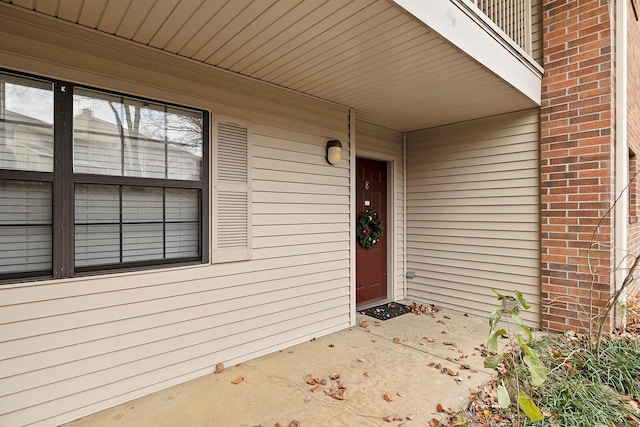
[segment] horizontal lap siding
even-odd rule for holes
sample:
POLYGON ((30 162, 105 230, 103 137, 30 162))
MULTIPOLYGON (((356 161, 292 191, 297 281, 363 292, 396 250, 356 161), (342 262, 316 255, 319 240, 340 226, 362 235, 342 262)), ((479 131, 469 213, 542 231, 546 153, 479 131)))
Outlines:
POLYGON ((252 134, 252 230, 253 258, 249 261, 0 286, 0 425, 55 425, 213 371, 216 363, 234 364, 350 326, 348 110, 233 75, 58 23, 3 8, 0 14, 0 50, 3 66, 206 109, 218 113, 249 120, 252 134), (345 148, 342 163, 329 167, 324 158, 326 140, 341 139, 345 148), (9 14, 44 25, 36 27, 9 19, 9 14))
POLYGON ((522 291, 533 307, 523 315, 531 324, 538 324, 540 309, 539 204, 539 114, 537 109, 417 132, 408 135, 407 152, 408 163, 407 190, 407 250, 408 270, 416 273, 415 279, 408 280, 408 298, 473 313, 486 315, 498 302, 490 289, 512 293, 517 290, 522 291))
POLYGON ((357 122, 356 127, 357 140, 356 147, 359 156, 368 157, 378 160, 388 161, 393 159, 393 184, 392 194, 393 212, 393 239, 387 240, 393 243, 393 248, 389 247, 393 257, 392 264, 394 269, 393 280, 393 296, 395 300, 404 299, 404 252, 404 221, 403 217, 404 209, 404 198, 403 141, 402 133, 361 122, 357 122))

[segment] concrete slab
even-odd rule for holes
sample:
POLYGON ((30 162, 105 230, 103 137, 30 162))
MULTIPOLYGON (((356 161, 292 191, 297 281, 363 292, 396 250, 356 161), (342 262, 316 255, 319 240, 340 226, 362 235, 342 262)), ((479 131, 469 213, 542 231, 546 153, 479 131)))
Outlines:
POLYGON ((488 326, 487 319, 443 309, 435 316, 407 314, 383 322, 357 313, 358 326, 364 319, 368 324, 368 331, 359 326, 308 342, 226 369, 222 373, 209 375, 121 405, 70 423, 67 427, 100 426, 259 426, 270 427, 276 425, 289 426, 292 420, 297 420, 301 426, 396 426, 400 421, 390 424, 383 419, 395 413, 408 426, 426 426, 429 420, 441 417, 435 410, 439 402, 446 408, 459 409, 464 403, 471 389, 489 380, 492 371, 483 368, 480 353, 475 348, 486 341, 488 326), (331 388, 338 389, 339 381, 345 386, 343 401, 324 393, 331 388), (304 378, 309 376, 327 381, 315 393, 304 378), (446 368, 459 373, 453 376, 441 371, 446 368), (340 374, 339 380, 330 380, 331 374, 340 374), (238 384, 231 383, 241 376, 243 381, 238 384), (461 365, 469 365, 470 369, 461 369, 461 365), (393 400, 385 400, 385 394, 393 400))

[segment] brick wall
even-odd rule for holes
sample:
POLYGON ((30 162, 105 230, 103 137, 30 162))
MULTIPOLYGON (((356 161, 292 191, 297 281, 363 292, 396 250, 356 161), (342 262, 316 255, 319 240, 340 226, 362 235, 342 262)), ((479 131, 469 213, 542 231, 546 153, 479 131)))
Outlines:
MULTIPOLYGON (((640 22, 636 20, 631 3, 629 5, 627 28, 628 70, 627 80, 628 90, 628 131, 627 135, 629 147, 636 155, 636 161, 635 168, 630 167, 630 177, 638 170, 640 157, 640 22)), ((630 254, 636 256, 640 255, 640 198, 638 194, 640 187, 640 177, 636 177, 630 184, 632 204, 630 208, 635 209, 635 215, 630 215, 628 233, 628 248, 630 254)), ((636 281, 629 294, 634 295, 640 292, 640 281, 636 281)))
POLYGON ((613 280, 613 217, 606 214, 613 200, 614 182, 614 96, 613 41, 608 0, 544 0, 543 5, 543 42, 545 72, 542 85, 541 128, 541 267, 542 327, 554 330, 574 328, 583 329, 588 326, 590 292, 601 302, 609 297, 613 280))

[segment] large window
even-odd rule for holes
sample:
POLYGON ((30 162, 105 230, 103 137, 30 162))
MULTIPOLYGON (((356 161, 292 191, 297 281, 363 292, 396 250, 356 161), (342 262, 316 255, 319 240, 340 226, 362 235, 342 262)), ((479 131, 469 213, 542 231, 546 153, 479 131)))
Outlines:
POLYGON ((207 211, 207 144, 208 116, 201 111, 84 88, 65 82, 41 80, 0 72, 0 279, 34 277, 70 277, 82 272, 206 261, 207 211))

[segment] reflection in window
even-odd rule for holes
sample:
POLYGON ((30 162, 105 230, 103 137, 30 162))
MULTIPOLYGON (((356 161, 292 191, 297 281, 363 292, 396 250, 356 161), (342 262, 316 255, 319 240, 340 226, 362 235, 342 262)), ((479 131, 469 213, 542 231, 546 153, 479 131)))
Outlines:
POLYGON ((74 173, 95 173, 108 175, 167 179, 200 180, 203 142, 202 113, 83 89, 76 89, 74 95, 74 173))
POLYGON ((51 83, 36 81, 13 76, 0 74, 0 168, 18 170, 51 172, 53 168, 53 93, 51 83))

